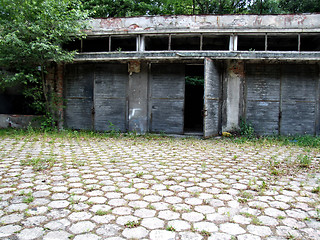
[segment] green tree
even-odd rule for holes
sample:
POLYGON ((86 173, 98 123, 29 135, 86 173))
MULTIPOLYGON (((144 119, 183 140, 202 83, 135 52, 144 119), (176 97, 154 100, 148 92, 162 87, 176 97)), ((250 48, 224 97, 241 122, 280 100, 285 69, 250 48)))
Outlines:
POLYGON ((258 14, 278 14, 283 13, 283 11, 279 6, 279 0, 255 0, 247 7, 249 8, 248 11, 249 13, 258 14))
POLYGON ((49 111, 48 99, 45 78, 46 70, 50 63, 58 63, 72 61, 75 52, 69 52, 62 49, 62 46, 65 42, 85 36, 83 31, 86 27, 87 12, 81 9, 81 2, 77 0, 0 0, 0 86, 4 87, 22 84, 27 86, 27 95, 32 96, 39 112, 43 111, 43 106, 47 106, 45 110, 49 111), (47 104, 41 105, 41 98, 45 98, 47 104))
POLYGON ((83 5, 85 9, 89 10, 90 16, 95 18, 102 17, 100 18, 107 17, 126 17, 131 16, 152 15, 156 15, 160 13, 160 8, 162 5, 162 1, 148 0, 82 0, 83 5))
POLYGON ((318 0, 304 0, 300 1, 284 0, 280 0, 279 5, 284 12, 289 13, 307 13, 320 12, 320 1, 318 0))

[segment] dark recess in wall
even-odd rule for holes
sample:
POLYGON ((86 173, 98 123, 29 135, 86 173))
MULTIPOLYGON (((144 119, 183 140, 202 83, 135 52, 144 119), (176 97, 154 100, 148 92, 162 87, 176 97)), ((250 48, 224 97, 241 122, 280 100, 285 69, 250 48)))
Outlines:
POLYGON ((156 51, 161 50, 163 51, 168 50, 169 38, 168 36, 146 36, 145 39, 145 49, 148 51, 152 51, 152 50, 156 51))
POLYGON ((136 36, 129 36, 125 37, 112 37, 111 40, 111 51, 136 51, 136 36))
POLYGON ((18 87, 13 87, 5 89, 5 91, 1 92, 0 95, 0 114, 23 114, 28 115, 35 114, 35 111, 28 105, 32 102, 28 99, 26 99, 22 92, 23 91, 21 87, 17 86, 18 87))
POLYGON ((200 50, 200 36, 181 35, 172 35, 171 46, 171 50, 200 50))
POLYGON ((265 49, 265 36, 263 35, 254 36, 250 35, 239 35, 238 38, 238 50, 241 51, 264 51, 265 49))
MULTIPOLYGON (((188 83, 186 80, 185 91, 185 106, 184 117, 185 123, 184 121, 185 132, 203 132, 203 118, 202 113, 203 107, 204 85, 202 84, 193 85, 188 83)), ((204 65, 186 65, 186 76, 193 77, 199 77, 204 78, 204 65)))
POLYGON ((203 45, 202 49, 205 50, 229 50, 229 39, 230 37, 226 35, 203 35, 203 45))
POLYGON ((268 34, 268 45, 267 50, 270 51, 298 51, 298 35, 291 35, 275 36, 273 35, 269 36, 268 34))

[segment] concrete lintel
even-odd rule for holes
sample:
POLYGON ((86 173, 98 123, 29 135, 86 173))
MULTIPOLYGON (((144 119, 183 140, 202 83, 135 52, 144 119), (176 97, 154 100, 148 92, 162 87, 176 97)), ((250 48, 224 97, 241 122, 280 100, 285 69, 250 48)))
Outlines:
POLYGON ((215 59, 228 60, 276 60, 299 61, 320 61, 320 52, 303 52, 291 51, 293 52, 275 51, 147 51, 143 52, 110 52, 88 53, 80 53, 75 56, 75 62, 105 61, 109 61, 116 60, 114 61, 129 60, 140 60, 163 59, 203 59, 207 57, 215 59))
POLYGON ((184 15, 162 16, 148 16, 119 18, 109 18, 95 19, 91 20, 91 31, 104 32, 117 32, 126 34, 130 32, 140 33, 145 32, 169 32, 174 33, 178 31, 202 32, 208 29, 211 31, 215 30, 218 31, 228 30, 234 32, 244 31, 250 29, 254 31, 258 31, 258 29, 268 29, 276 31, 287 31, 290 29, 304 29, 306 30, 320 28, 320 14, 286 14, 282 15, 184 15))
POLYGON ((224 29, 194 29, 190 30, 184 29, 167 29, 159 30, 137 31, 112 31, 114 30, 106 31, 108 30, 102 31, 91 31, 86 33, 90 37, 104 37, 107 35, 124 35, 122 36, 142 34, 148 36, 154 35, 169 34, 191 34, 195 35, 206 34, 212 34, 227 35, 235 33, 240 34, 260 34, 262 35, 266 33, 281 34, 303 34, 303 33, 307 34, 311 34, 315 33, 319 34, 320 28, 306 29, 271 29, 267 28, 253 29, 238 29, 236 30, 232 28, 228 28, 224 29))

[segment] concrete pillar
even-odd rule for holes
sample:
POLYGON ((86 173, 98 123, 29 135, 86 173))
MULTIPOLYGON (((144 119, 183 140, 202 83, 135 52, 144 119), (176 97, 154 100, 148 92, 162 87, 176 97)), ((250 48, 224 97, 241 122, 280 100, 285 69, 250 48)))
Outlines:
POLYGON ((145 37, 143 34, 140 39, 140 51, 145 51, 145 37))
MULTIPOLYGON (((137 62, 131 64, 136 64, 134 71, 129 71, 129 89, 128 93, 129 105, 129 114, 128 118, 129 124, 129 131, 134 131, 138 133, 146 133, 148 128, 148 67, 147 63, 142 63, 138 62, 140 67, 137 67, 137 62)), ((129 67, 130 70, 130 64, 129 67)))
POLYGON ((232 35, 230 35, 229 42, 229 51, 233 51, 234 47, 234 36, 232 35))
POLYGON ((242 113, 243 99, 243 91, 244 69, 244 65, 242 61, 232 60, 227 62, 226 72, 224 82, 224 92, 225 90, 224 99, 224 108, 225 116, 223 116, 223 122, 222 131, 231 131, 239 129, 240 118, 242 113))

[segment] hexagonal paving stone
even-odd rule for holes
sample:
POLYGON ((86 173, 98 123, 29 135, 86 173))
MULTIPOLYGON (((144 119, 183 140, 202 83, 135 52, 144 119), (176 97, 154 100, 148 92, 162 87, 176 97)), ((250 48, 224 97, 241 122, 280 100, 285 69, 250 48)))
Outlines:
POLYGON ((178 219, 180 215, 181 214, 168 210, 164 210, 166 211, 160 211, 158 215, 159 218, 167 220, 171 220, 178 219))
POLYGON ((22 228, 21 226, 15 225, 7 225, 0 227, 0 235, 1 239, 3 237, 7 237, 11 235, 16 232, 20 231, 22 228))
POLYGON ((132 238, 140 239, 146 237, 148 235, 148 231, 143 227, 138 227, 134 228, 127 228, 123 230, 122 235, 128 239, 134 239, 132 238))
POLYGON ((112 224, 104 224, 106 225, 102 225, 102 227, 98 228, 96 231, 96 233, 103 236, 104 237, 118 236, 121 229, 118 225, 112 224))
POLYGON ((43 228, 37 227, 36 228, 24 229, 18 234, 17 235, 19 239, 23 240, 27 240, 36 239, 40 237, 44 234, 44 232, 43 228))
POLYGON ((97 226, 93 223, 89 221, 82 221, 71 225, 70 227, 70 231, 75 234, 85 233, 90 231, 96 227, 97 226))
POLYGON ((153 230, 152 232, 151 230, 150 236, 150 240, 172 240, 176 239, 176 233, 174 232, 172 232, 164 230, 153 230))
POLYGON ((164 227, 164 221, 159 219, 160 218, 156 218, 154 217, 152 218, 145 218, 141 221, 141 225, 148 229, 159 229, 164 227))
POLYGON ((142 218, 147 218, 154 217, 156 213, 156 211, 155 210, 145 209, 139 209, 135 211, 134 214, 136 216, 142 218))
POLYGON ((243 228, 238 225, 240 224, 230 223, 225 223, 220 225, 220 229, 221 231, 229 234, 234 235, 244 234, 246 232, 243 228))
POLYGON ((198 222, 194 223, 194 228, 199 231, 202 232, 200 231, 212 232, 216 232, 218 231, 218 227, 213 223, 205 221, 206 222, 198 222))
POLYGON ((200 213, 196 212, 191 212, 187 213, 183 213, 182 215, 182 218, 188 221, 192 222, 196 222, 200 221, 204 219, 204 215, 200 213))
POLYGON ((69 240, 72 235, 69 233, 65 231, 54 231, 47 233, 43 238, 43 240, 69 240))

